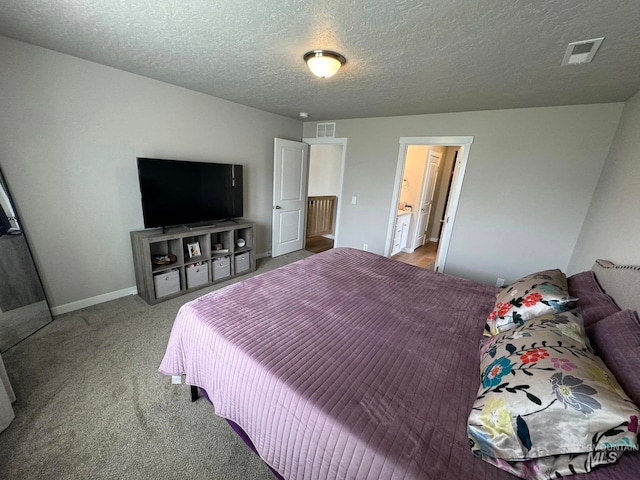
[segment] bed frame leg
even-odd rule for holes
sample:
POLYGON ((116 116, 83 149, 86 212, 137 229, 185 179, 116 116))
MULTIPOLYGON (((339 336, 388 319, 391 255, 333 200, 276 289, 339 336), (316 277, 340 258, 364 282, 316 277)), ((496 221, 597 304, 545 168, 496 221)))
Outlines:
POLYGON ((193 385, 190 386, 191 394, 191 402, 193 402, 197 401, 200 396, 198 387, 193 385))

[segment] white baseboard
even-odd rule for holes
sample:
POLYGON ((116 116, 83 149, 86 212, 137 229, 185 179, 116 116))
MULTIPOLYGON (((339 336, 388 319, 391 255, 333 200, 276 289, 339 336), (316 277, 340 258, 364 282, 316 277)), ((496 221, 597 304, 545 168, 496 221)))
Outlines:
MULTIPOLYGON (((53 316, 61 315, 67 313, 87 307, 124 297, 130 295, 135 295, 138 293, 136 287, 131 287, 85 299, 54 307, 51 307, 51 311, 53 316)), ((271 251, 268 251, 261 254, 256 254, 256 259, 271 257, 271 251)))
POLYGON ((432 237, 428 240, 431 242, 433 242, 438 243, 439 239, 439 237, 432 237))
POLYGON ((113 292, 108 293, 58 306, 51 308, 52 315, 56 316, 98 304, 130 295, 137 295, 137 287, 128 288, 113 292))

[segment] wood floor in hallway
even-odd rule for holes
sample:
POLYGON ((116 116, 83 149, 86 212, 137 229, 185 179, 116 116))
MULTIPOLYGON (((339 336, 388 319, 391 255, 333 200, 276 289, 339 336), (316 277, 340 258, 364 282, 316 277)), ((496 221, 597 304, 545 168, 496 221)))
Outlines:
POLYGON ((433 268, 437 252, 438 243, 434 242, 428 242, 428 243, 418 248, 411 253, 400 252, 390 258, 391 259, 423 268, 433 268))
POLYGON ((333 248, 334 243, 333 239, 327 238, 320 236, 312 237, 306 239, 305 246, 305 250, 315 253, 319 253, 333 248))
MULTIPOLYGON (((435 242, 430 242, 409 253, 401 252, 391 257, 391 259, 423 268, 433 268, 437 252, 438 244, 435 242)), ((331 249, 334 245, 334 240, 320 236, 306 238, 305 250, 315 253, 319 253, 331 249)))

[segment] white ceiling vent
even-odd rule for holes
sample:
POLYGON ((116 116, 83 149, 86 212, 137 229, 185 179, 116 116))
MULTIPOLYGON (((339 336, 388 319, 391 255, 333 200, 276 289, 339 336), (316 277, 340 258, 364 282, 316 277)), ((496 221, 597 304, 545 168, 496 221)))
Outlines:
POLYGON ((318 138, 335 137, 336 122, 331 123, 318 123, 317 128, 316 137, 318 138))
POLYGON ((562 66, 583 64, 591 62, 605 37, 593 39, 573 42, 569 43, 562 62, 562 66))

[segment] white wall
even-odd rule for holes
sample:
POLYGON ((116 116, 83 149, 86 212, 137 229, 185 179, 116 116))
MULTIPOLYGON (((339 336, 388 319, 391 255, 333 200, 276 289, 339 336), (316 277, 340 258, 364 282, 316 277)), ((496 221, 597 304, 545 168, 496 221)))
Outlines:
POLYGON ((418 212, 423 179, 425 170, 427 154, 429 147, 421 145, 408 145, 402 179, 402 184, 400 190, 400 195, 399 204, 410 204, 414 210, 418 212))
MULTIPOLYGON (((384 250, 399 149, 399 137, 444 136, 474 136, 446 266, 445 272, 493 284, 497 275, 510 281, 538 269, 552 267, 566 269, 581 228, 617 126, 623 106, 619 104, 587 105, 343 120, 337 121, 336 136, 348 138, 344 185, 344 197, 358 196, 358 204, 344 202, 340 216, 340 245, 360 248, 367 242, 371 251, 382 254, 384 250)), ((315 136, 315 122, 304 124, 304 137, 315 136)))
POLYGON ((568 272, 573 273, 590 269, 596 259, 606 259, 621 264, 640 265, 640 91, 626 102, 615 138, 601 176, 569 265, 568 272))
POLYGON ((327 196, 332 195, 337 197, 340 193, 340 180, 342 161, 342 145, 333 145, 315 144, 310 146, 308 196, 327 196))
POLYGON ((143 227, 136 163, 137 156, 236 163, 245 165, 245 217, 257 222, 257 249, 259 253, 270 250, 273 156, 273 137, 301 140, 302 125, 299 121, 282 117, 23 43, 0 36, 0 162, 19 210, 52 306, 64 306, 85 299, 127 289, 135 286, 129 232, 143 227))
POLYGON ((420 198, 425 171, 428 152, 430 147, 425 145, 408 145, 406 151, 404 168, 401 181, 400 192, 399 207, 403 208, 405 204, 411 205, 412 209, 411 217, 407 237, 406 248, 411 249, 414 247, 418 217, 420 210, 420 198), (403 180, 407 181, 406 185, 403 180))

